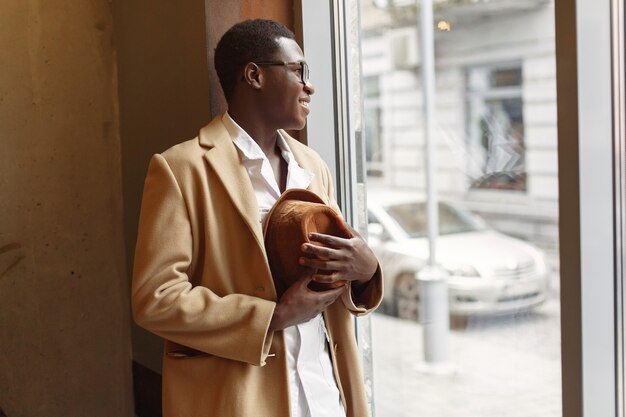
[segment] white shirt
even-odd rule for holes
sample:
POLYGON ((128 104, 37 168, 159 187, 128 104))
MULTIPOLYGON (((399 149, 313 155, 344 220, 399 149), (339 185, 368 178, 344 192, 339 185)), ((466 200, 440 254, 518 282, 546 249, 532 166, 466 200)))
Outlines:
MULTIPOLYGON (((284 334, 287 356, 291 417, 346 417, 334 376, 328 348, 328 337, 322 314, 308 321, 285 329, 284 334)), ((239 151, 250 178, 259 207, 261 222, 281 194, 268 159, 258 145, 226 112, 222 120, 239 151)), ((299 166, 282 135, 278 132, 277 143, 282 155, 288 165, 288 169, 286 189, 297 188, 307 188, 314 176, 311 172, 307 171, 299 166)))

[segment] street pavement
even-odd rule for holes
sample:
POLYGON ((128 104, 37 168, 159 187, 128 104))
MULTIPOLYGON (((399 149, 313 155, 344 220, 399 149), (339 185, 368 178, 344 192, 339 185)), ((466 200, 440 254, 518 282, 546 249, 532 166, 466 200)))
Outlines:
POLYGON ((561 382, 559 300, 555 297, 533 311, 499 317, 473 317, 468 319, 464 328, 452 330, 449 334, 449 358, 455 372, 447 375, 424 374, 416 369, 423 359, 422 325, 376 313, 371 316, 374 373, 375 417, 561 417, 561 382))

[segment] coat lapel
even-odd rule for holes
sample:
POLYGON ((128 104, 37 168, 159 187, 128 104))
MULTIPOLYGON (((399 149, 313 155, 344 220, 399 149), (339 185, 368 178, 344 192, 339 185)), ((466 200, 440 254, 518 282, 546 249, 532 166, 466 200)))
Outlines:
POLYGON ((200 131, 199 140, 201 145, 209 148, 204 156, 207 162, 213 169, 223 184, 225 189, 236 208, 254 236, 264 254, 264 240, 260 223, 258 206, 248 173, 242 163, 238 152, 221 120, 220 115, 200 131))

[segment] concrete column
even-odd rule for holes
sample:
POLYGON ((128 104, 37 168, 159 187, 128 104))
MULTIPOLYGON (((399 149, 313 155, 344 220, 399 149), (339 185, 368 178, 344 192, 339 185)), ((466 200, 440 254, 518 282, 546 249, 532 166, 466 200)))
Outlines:
POLYGON ((0 174, 0 406, 6 416, 91 416, 132 416, 131 376, 130 320, 124 260, 120 152, 118 128, 115 55, 112 44, 112 24, 111 1, 105 0, 5 0, 0 15, 0 174))

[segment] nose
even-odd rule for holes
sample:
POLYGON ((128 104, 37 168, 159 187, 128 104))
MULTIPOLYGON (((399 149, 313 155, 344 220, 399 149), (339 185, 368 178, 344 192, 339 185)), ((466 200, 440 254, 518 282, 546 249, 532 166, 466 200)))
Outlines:
POLYGON ((307 81, 304 85, 304 89, 309 95, 313 95, 315 91, 315 89, 311 81, 307 81))

